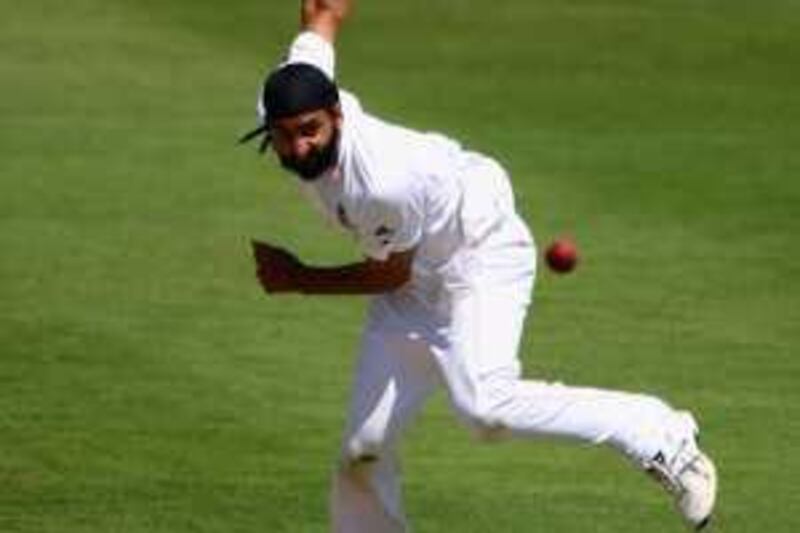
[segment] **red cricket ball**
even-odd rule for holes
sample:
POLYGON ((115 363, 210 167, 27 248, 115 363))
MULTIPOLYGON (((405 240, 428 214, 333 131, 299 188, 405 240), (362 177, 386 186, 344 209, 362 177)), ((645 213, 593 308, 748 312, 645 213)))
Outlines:
POLYGON ((570 239, 564 238, 559 238, 552 242, 545 251, 545 258, 547 263, 551 270, 561 274, 570 272, 574 269, 578 260, 578 253, 576 245, 570 239))

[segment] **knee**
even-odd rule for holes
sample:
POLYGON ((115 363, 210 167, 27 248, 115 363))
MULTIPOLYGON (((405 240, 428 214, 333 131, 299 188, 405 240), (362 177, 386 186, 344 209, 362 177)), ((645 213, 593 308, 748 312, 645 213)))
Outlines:
POLYGON ((385 443, 382 435, 366 431, 362 431, 349 437, 345 442, 341 456, 341 466, 346 469, 360 469, 378 461, 384 453, 385 443))
POLYGON ((459 417, 465 424, 476 439, 486 442, 494 442, 503 439, 509 435, 509 430, 507 422, 507 408, 513 399, 511 383, 491 383, 478 388, 475 394, 455 402, 455 409, 459 417))
POLYGON ((474 419, 468 422, 471 434, 476 440, 488 443, 497 442, 506 439, 509 435, 508 427, 496 420, 492 419, 482 419, 474 419))

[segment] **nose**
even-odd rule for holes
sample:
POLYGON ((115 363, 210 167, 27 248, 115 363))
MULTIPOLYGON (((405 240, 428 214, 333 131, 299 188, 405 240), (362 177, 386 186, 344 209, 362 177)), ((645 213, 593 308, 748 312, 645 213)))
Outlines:
POLYGON ((295 139, 292 145, 292 153, 295 158, 302 159, 306 157, 310 153, 313 148, 312 143, 308 139, 300 137, 300 138, 295 139))

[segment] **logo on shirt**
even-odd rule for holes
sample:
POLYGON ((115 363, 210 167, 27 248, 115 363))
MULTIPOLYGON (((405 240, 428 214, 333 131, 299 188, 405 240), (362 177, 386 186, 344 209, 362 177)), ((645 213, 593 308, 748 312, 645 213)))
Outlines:
POLYGON ((391 239, 395 232, 396 231, 384 225, 380 225, 375 231, 374 234, 380 241, 382 245, 386 245, 390 243, 391 239))

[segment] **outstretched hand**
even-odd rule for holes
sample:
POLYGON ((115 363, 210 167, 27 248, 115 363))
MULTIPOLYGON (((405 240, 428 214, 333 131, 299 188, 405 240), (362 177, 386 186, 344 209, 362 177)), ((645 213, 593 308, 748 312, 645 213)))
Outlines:
POLYGON ((301 7, 303 20, 307 21, 324 13, 332 15, 341 22, 346 18, 350 11, 352 2, 351 0, 301 0, 301 7))
POLYGON ((304 29, 315 31, 330 42, 333 43, 339 28, 350 13, 352 0, 301 0, 301 24, 304 29))
POLYGON ((290 292, 298 290, 297 278, 303 266, 297 257, 287 250, 259 241, 251 240, 253 254, 256 264, 256 275, 263 289, 268 293, 290 292))

